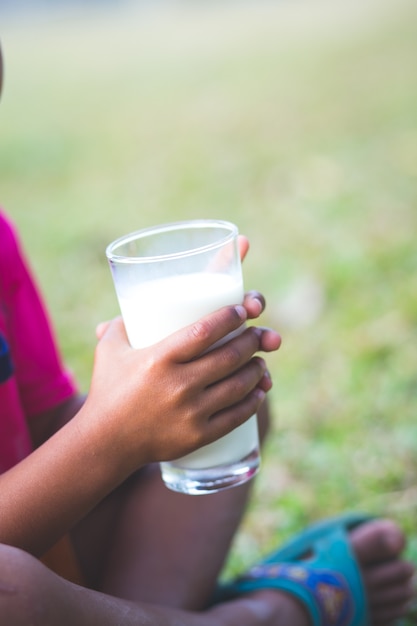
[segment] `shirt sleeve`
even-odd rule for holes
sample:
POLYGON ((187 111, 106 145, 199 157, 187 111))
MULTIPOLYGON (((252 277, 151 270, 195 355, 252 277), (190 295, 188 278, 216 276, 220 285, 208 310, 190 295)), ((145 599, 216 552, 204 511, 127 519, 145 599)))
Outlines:
POLYGON ((59 404, 76 392, 76 388, 73 378, 64 366, 57 345, 53 329, 41 296, 22 249, 14 225, 0 212, 0 233, 1 247, 0 256, 1 290, 1 305, 6 318, 11 351, 21 402, 27 417, 31 418, 59 404))

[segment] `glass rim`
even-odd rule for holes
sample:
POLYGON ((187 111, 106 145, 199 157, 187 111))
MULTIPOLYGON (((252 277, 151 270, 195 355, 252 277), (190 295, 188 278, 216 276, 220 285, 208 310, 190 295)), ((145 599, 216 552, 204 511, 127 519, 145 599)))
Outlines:
POLYGON ((161 224, 137 230, 120 237, 109 244, 106 248, 106 257, 110 262, 125 263, 147 263, 184 257, 196 255, 206 251, 213 250, 220 248, 238 236, 238 229, 235 224, 226 220, 206 219, 195 219, 161 224), (123 254, 117 254, 117 249, 124 245, 139 239, 142 239, 150 235, 156 235, 170 231, 187 230, 202 230, 205 228, 223 228, 225 232, 225 236, 212 243, 194 247, 186 251, 172 252, 165 254, 153 255, 127 256, 123 254))

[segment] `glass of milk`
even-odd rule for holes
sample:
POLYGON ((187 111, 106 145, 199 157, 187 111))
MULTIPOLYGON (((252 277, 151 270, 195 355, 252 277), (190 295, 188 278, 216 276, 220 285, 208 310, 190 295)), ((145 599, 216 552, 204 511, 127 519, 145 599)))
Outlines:
MULTIPOLYGON (((147 228, 121 237, 109 245, 106 250, 121 311, 130 343, 135 348, 143 348, 158 342, 173 332, 226 305, 242 303, 244 295, 241 265, 237 243, 238 229, 233 223, 215 220, 191 220, 147 228)), ((208 494, 244 483, 258 471, 260 461, 257 419, 255 414, 246 422, 222 438, 174 461, 161 462, 161 471, 164 482, 171 490, 191 494, 208 494)))

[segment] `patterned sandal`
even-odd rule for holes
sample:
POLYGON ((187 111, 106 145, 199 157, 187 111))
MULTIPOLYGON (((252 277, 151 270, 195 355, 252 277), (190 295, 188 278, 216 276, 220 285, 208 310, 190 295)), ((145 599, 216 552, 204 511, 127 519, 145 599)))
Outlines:
POLYGON ((233 582, 219 586, 216 602, 229 599, 261 589, 271 588, 288 592, 304 604, 314 626, 369 626, 367 605, 360 572, 349 542, 348 531, 372 518, 357 514, 348 514, 340 517, 328 519, 309 527, 233 582))

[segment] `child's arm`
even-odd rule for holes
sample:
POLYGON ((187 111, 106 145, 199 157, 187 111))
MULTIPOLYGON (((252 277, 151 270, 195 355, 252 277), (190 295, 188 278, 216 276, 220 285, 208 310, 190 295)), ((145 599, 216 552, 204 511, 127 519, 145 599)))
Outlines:
MULTIPOLYGON (((54 340, 53 328, 47 316, 41 297, 19 246, 16 233, 14 233, 15 241, 13 246, 18 265, 22 265, 21 276, 25 278, 21 282, 20 288, 25 287, 25 300, 32 300, 27 305, 32 317, 34 308, 37 312, 35 328, 37 336, 42 335, 42 352, 46 351, 55 356, 56 365, 54 372, 56 377, 60 376, 63 369, 62 361, 57 344, 54 340)), ((69 397, 34 416, 28 423, 33 444, 35 448, 39 446, 71 419, 82 408, 87 396, 74 389, 74 393, 69 397)), ((257 317, 265 305, 262 295, 254 292, 245 296, 245 304, 247 305, 248 317, 257 317)), ((246 236, 240 235, 238 240, 240 255, 242 262, 249 251, 249 242, 246 236)), ((37 355, 32 355, 30 360, 27 354, 28 339, 24 336, 25 352, 25 363, 29 361, 33 363, 37 361, 37 355)), ((104 323, 99 332, 103 334, 104 323)), ((22 329, 20 329, 19 337, 22 333, 22 329)))
POLYGON ((82 408, 87 396, 75 390, 73 395, 48 410, 44 411, 30 420, 28 425, 30 430, 32 442, 34 447, 38 447, 71 419, 82 408))
POLYGON ((220 338, 237 329, 244 321, 248 311, 260 306, 250 299, 246 307, 227 307, 172 335, 155 346, 141 350, 133 350, 128 343, 122 321, 118 319, 109 324, 98 344, 91 388, 87 401, 75 417, 28 457, 0 477, 0 542, 16 545, 37 555, 41 554, 138 468, 149 462, 176 458, 214 440, 230 431, 256 412, 270 386, 264 361, 253 355, 260 350, 269 351, 279 348, 279 336, 272 331, 250 328, 231 341, 207 354, 202 354, 220 338))

